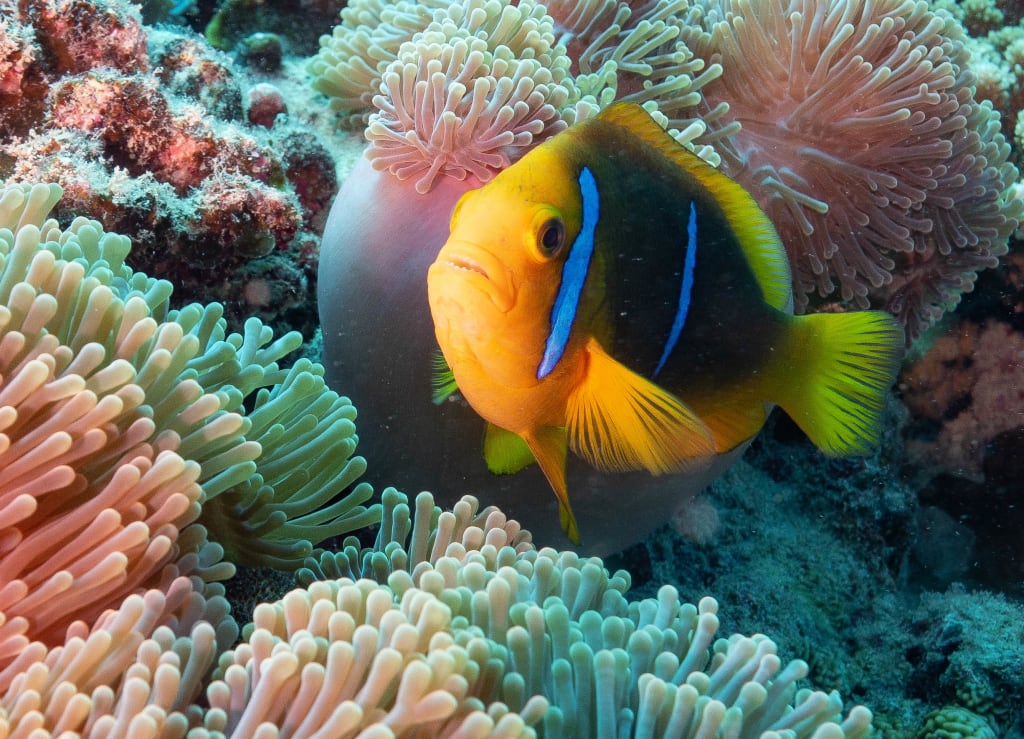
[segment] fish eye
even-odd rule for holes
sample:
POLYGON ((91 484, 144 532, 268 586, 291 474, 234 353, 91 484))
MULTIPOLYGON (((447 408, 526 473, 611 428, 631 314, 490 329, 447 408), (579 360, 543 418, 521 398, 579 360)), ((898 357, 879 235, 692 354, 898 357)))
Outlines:
POLYGON ((557 255, 561 250, 565 240, 565 227, 561 218, 556 217, 552 217, 543 222, 540 227, 537 234, 537 247, 541 255, 547 258, 551 258, 557 255))

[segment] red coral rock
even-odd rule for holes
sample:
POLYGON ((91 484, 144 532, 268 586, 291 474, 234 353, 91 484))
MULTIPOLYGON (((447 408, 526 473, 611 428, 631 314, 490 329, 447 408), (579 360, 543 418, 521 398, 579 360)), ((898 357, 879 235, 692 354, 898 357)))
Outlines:
POLYGON ((199 103, 212 114, 224 119, 238 121, 242 120, 242 91, 227 55, 210 48, 197 39, 172 36, 166 39, 157 34, 152 62, 156 65, 155 74, 164 90, 171 94, 187 97, 199 103))
POLYGON ((4 18, 0 20, 0 96, 7 95, 15 95, 20 92, 27 70, 34 60, 34 51, 31 41, 32 35, 28 28, 12 19, 4 18))
POLYGON ((898 386, 904 403, 914 415, 936 421, 941 421, 969 401, 971 389, 977 380, 972 358, 976 349, 979 327, 974 322, 964 321, 956 332, 939 337, 922 357, 908 366, 901 375, 898 386))
POLYGON ((284 249, 294 235, 299 225, 296 205, 291 196, 245 176, 216 175, 205 181, 196 196, 197 206, 191 221, 190 232, 199 235, 194 247, 199 251, 194 256, 214 264, 224 262, 226 255, 247 258, 267 256, 276 248, 284 249))
POLYGON ((931 440, 912 439, 907 447, 919 464, 934 472, 942 470, 980 482, 987 445, 1001 435, 1024 426, 1024 335, 1006 323, 990 320, 980 328, 965 321, 958 334, 936 340, 931 350, 905 372, 901 384, 908 407, 914 412, 941 423, 937 435, 931 440))
POLYGON ((26 0, 22 6, 22 11, 36 29, 36 37, 50 63, 52 73, 78 73, 99 67, 107 67, 135 73, 148 70, 147 39, 138 11, 133 5, 121 3, 103 3, 87 0, 26 0))
POLYGON ((122 166, 135 176, 150 174, 159 181, 170 183, 181 193, 197 185, 211 173, 218 146, 213 134, 198 116, 195 120, 173 119, 166 99, 150 79, 122 75, 108 70, 99 70, 65 80, 54 87, 51 120, 53 126, 97 132, 103 142, 106 156, 118 166, 122 166))
POLYGON ((60 183, 65 195, 55 215, 61 218, 85 211, 111 229, 133 236, 132 265, 155 276, 174 279, 181 300, 223 301, 231 322, 260 304, 247 299, 244 288, 265 265, 249 264, 272 255, 297 261, 295 273, 275 281, 273 293, 281 297, 289 290, 300 294, 306 311, 292 298, 260 310, 281 329, 293 328, 296 320, 311 333, 317 240, 310 228, 319 231, 336 185, 333 158, 308 130, 289 120, 279 121, 272 132, 245 122, 240 77, 232 57, 210 48, 201 37, 167 28, 151 29, 141 24, 137 7, 127 0, 0 0, 0 176, 20 181, 60 183), (291 246, 297 233, 302 246, 291 246))
POLYGON ((272 127, 278 115, 287 113, 287 106, 279 89, 269 83, 259 83, 248 90, 248 119, 250 123, 268 128, 272 127))
POLYGON ((305 226, 310 231, 319 235, 323 231, 333 198, 338 190, 338 184, 335 163, 330 154, 316 137, 303 130, 286 135, 282 140, 282 145, 285 170, 288 181, 293 183, 296 194, 302 206, 305 226))
POLYGON ((23 135, 42 119, 44 112, 44 99, 48 87, 42 64, 42 54, 36 43, 33 28, 16 17, 7 15, 5 5, 0 1, 0 136, 16 136, 23 135))

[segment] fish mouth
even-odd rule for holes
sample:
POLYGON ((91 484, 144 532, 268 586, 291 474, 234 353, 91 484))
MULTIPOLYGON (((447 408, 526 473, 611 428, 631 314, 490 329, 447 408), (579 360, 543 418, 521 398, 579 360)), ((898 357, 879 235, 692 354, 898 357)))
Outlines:
POLYGON ((451 254, 444 260, 444 264, 448 267, 458 270, 467 270, 481 275, 485 278, 489 279, 487 272, 481 265, 472 259, 462 254, 451 254))
POLYGON ((485 249, 469 242, 449 242, 443 247, 431 269, 452 276, 456 276, 460 284, 473 287, 486 295, 499 311, 506 313, 515 305, 515 287, 508 269, 502 261, 485 249))

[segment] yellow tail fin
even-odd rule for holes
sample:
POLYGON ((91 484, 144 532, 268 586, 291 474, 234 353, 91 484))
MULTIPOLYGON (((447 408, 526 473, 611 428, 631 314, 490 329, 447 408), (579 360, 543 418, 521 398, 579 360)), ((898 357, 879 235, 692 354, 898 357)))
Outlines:
POLYGON ((881 418, 887 392, 894 382, 903 353, 904 335, 900 326, 890 314, 874 311, 816 314, 793 317, 793 345, 787 361, 781 362, 776 382, 778 402, 815 444, 828 454, 836 456, 871 453, 879 443, 882 429, 881 418))

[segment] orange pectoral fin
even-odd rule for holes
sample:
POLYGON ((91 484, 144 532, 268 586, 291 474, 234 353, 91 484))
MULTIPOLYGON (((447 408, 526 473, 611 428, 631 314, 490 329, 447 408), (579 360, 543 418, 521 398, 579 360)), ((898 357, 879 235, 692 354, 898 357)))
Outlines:
POLYGON ((536 432, 522 435, 524 439, 552 488, 559 502, 560 526, 573 544, 579 545, 580 541, 578 526, 569 501, 565 475, 567 448, 565 430, 560 427, 542 427, 536 432))
POLYGON ((586 346, 588 360, 585 378, 570 396, 567 408, 567 426, 573 450, 585 458, 596 468, 606 471, 646 470, 655 475, 699 468, 708 464, 717 450, 711 433, 700 417, 677 397, 631 370, 607 354, 596 340, 591 339, 586 346))

